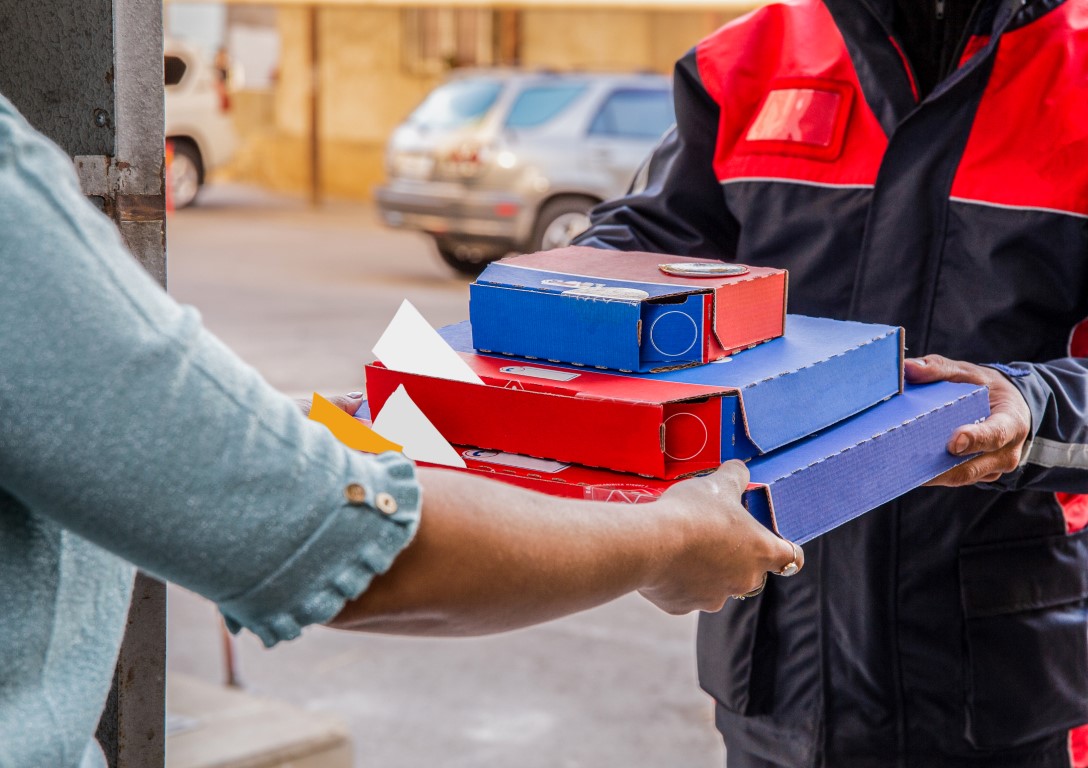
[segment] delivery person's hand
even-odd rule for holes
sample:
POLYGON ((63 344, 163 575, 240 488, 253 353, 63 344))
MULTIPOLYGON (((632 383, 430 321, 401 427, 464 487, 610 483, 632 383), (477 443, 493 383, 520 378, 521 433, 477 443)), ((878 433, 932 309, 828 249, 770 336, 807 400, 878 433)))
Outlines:
POLYGON ((960 486, 997 481, 1003 474, 1015 470, 1021 462, 1023 448, 1030 433, 1032 420, 1028 405, 1018 389, 1001 373, 993 369, 960 361, 950 360, 938 355, 929 355, 923 358, 906 360, 905 372, 907 380, 913 383, 926 383, 944 381, 980 384, 988 387, 991 415, 980 423, 961 426, 955 430, 948 444, 948 451, 954 455, 981 454, 934 479, 929 485, 960 486))
POLYGON ((718 611, 727 599, 760 590, 770 572, 796 573, 804 563, 804 556, 800 548, 768 531, 741 505, 741 496, 749 482, 749 472, 742 462, 731 460, 712 474, 684 481, 670 488, 653 506, 674 519, 670 523, 684 539, 683 545, 672 549, 673 556, 664 563, 654 583, 639 590, 642 595, 667 612, 677 614, 698 610, 718 611))

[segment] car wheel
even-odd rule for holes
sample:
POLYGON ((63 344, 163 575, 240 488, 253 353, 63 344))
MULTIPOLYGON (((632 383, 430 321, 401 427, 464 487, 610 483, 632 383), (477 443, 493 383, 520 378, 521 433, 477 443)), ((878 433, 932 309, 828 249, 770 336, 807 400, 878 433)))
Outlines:
POLYGON ((475 277, 481 273, 487 264, 505 255, 509 250, 496 245, 457 240, 446 237, 435 237, 434 241, 441 258, 452 268, 466 275, 475 277))
POLYGON ((189 206, 194 203, 202 183, 202 163, 199 152, 194 146, 186 142, 177 141, 174 145, 173 156, 169 171, 174 209, 181 209, 189 206))
POLYGON ((592 199, 576 197, 566 197, 552 200, 543 206, 537 219, 531 245, 533 250, 538 251, 549 250, 568 246, 575 237, 587 229, 590 223, 588 213, 595 203, 592 199))

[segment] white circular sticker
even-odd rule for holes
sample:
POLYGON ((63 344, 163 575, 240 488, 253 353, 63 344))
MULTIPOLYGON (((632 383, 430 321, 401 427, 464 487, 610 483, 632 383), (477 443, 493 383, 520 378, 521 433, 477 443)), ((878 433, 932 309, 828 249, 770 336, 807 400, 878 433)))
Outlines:
POLYGON ((581 288, 565 291, 562 295, 583 297, 635 301, 641 301, 649 297, 649 293, 644 290, 618 287, 593 287, 591 288, 581 288))

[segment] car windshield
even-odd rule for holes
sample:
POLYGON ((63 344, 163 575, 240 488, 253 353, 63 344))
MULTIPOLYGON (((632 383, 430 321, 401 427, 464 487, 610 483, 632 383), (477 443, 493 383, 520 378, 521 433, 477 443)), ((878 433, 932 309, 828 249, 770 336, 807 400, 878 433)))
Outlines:
POLYGON ((443 129, 456 128, 476 121, 483 117, 497 99, 502 89, 502 83, 494 79, 478 79, 474 78, 450 82, 436 88, 411 115, 408 120, 413 125, 443 129))
POLYGON ((547 85, 526 87, 516 98, 506 118, 505 125, 510 128, 526 128, 538 126, 555 117, 571 104, 585 89, 585 84, 551 84, 547 85))
POLYGON ((595 118, 590 128, 590 134, 620 137, 634 139, 655 139, 661 136, 674 121, 674 116, 671 92, 664 90, 638 89, 619 89, 609 97, 595 118))

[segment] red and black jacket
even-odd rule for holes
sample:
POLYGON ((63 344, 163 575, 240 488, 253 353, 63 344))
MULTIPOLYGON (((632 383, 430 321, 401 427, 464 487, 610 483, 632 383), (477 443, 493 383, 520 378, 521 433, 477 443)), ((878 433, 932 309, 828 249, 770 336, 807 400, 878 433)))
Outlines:
POLYGON ((717 720, 729 748, 786 766, 1069 766, 1068 729, 1088 721, 1088 534, 1066 517, 1053 492, 1088 493, 1088 360, 1069 355, 1071 333, 1088 312, 1088 0, 993 0, 976 9, 957 69, 922 100, 891 26, 892 0, 798 0, 765 7, 713 33, 678 63, 675 82, 677 127, 653 154, 631 194, 598 207, 582 245, 707 256, 791 270, 791 312, 903 325, 910 355, 936 353, 973 362, 998 364, 1027 398, 1034 419, 1032 444, 1020 469, 990 487, 920 489, 809 544, 805 571, 791 580, 773 579, 762 595, 701 619, 698 650, 702 686, 718 700, 717 720))

